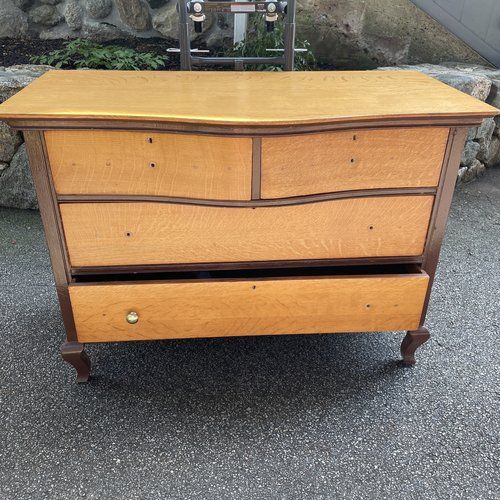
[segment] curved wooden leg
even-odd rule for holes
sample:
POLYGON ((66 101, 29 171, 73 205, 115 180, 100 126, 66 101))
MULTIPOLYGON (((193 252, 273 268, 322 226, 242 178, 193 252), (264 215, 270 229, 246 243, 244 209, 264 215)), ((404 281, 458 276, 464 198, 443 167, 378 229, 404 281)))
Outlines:
POLYGON ((63 360, 71 364, 77 370, 77 383, 83 383, 88 381, 90 377, 91 362, 84 350, 84 345, 78 342, 66 342, 61 347, 61 355, 63 360))
POLYGON ((417 330, 413 331, 408 331, 402 342, 401 347, 401 354, 403 358, 402 362, 403 366, 413 366, 416 362, 414 355, 417 348, 429 340, 430 336, 429 331, 424 327, 422 327, 417 330))

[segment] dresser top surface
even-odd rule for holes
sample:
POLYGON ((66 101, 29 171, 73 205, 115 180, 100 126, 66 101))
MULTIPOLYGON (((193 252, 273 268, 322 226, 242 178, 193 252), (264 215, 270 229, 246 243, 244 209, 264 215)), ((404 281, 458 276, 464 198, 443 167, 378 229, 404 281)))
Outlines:
POLYGON ((0 118, 9 121, 74 120, 83 119, 121 121, 148 121, 226 125, 262 126, 329 123, 385 120, 449 118, 479 119, 500 113, 495 108, 421 73, 412 71, 286 72, 153 72, 142 71, 54 70, 46 73, 0 106, 0 118))

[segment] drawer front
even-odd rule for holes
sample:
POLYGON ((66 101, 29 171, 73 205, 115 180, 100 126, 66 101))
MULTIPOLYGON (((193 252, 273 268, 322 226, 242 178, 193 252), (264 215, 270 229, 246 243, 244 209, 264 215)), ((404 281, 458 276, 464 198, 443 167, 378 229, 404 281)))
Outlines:
POLYGON ((82 342, 102 342, 199 337, 316 333, 399 330, 410 330, 418 327, 429 279, 425 274, 358 277, 273 279, 267 280, 243 280, 203 282, 177 282, 101 285, 74 285, 69 288, 78 338, 82 342), (130 311, 138 314, 138 320, 134 325, 126 322, 130 311))
POLYGON ((430 196, 387 196, 334 200, 299 205, 251 208, 202 206, 160 203, 70 203, 60 205, 63 224, 70 260, 72 267, 182 263, 261 261, 422 255, 434 197, 430 196))
POLYGON ((63 194, 157 195, 191 198, 227 200, 247 200, 251 198, 252 139, 180 134, 115 131, 71 131, 46 131, 45 137, 56 193, 63 194))
POLYGON ((362 130, 263 138, 262 143, 262 159, 261 194, 263 198, 279 198, 321 193, 380 188, 433 187, 438 184, 449 132, 447 128, 409 128, 401 129, 362 130))

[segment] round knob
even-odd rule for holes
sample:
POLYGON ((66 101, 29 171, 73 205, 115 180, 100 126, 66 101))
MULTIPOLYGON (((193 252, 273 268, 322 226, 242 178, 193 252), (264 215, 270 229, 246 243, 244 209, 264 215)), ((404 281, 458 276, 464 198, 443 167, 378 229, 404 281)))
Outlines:
POLYGON ((277 12, 276 11, 276 5, 274 3, 270 3, 267 7, 267 11, 271 13, 277 12))
POLYGON ((193 11, 196 13, 200 13, 202 11, 202 7, 201 3, 196 2, 193 6, 193 11))
POLYGON ((136 312, 132 311, 127 314, 126 319, 129 324, 133 324, 137 323, 139 319, 139 315, 136 312))

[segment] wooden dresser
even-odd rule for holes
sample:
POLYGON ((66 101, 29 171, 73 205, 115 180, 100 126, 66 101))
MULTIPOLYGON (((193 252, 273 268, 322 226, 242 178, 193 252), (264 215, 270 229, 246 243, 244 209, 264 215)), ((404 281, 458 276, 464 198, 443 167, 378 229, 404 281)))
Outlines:
POLYGON ((404 364, 413 365, 415 349, 430 337, 423 324, 467 129, 496 114, 498 110, 417 72, 314 72, 302 73, 50 71, 0 106, 0 118, 24 132, 67 335, 61 355, 77 369, 77 381, 87 381, 91 364, 83 349, 86 343, 202 337, 407 330, 401 349, 404 364))

